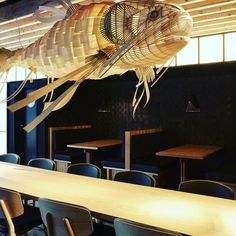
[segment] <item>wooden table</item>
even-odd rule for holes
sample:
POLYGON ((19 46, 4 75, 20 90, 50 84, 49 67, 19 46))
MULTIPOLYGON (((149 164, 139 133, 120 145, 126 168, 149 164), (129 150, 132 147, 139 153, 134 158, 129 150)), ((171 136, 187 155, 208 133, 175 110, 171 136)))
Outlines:
POLYGON ((219 146, 205 145, 197 145, 188 144, 180 146, 157 152, 156 154, 157 156, 161 156, 179 158, 180 160, 180 182, 182 182, 186 180, 186 159, 204 160, 206 158, 222 149, 223 148, 219 146))
POLYGON ((91 151, 95 150, 104 149, 110 148, 114 146, 121 145, 122 143, 122 141, 121 140, 111 139, 107 139, 103 140, 97 140, 85 142, 78 143, 72 144, 68 144, 67 147, 74 148, 76 148, 83 149, 86 154, 86 162, 89 163, 91 162, 91 151))
POLYGON ((236 228, 236 201, 194 194, 187 193, 137 185, 76 175, 54 171, 50 171, 26 166, 4 163, 0 163, 0 187, 11 189, 26 194, 38 197, 43 197, 58 201, 61 201, 73 204, 85 206, 91 210, 94 215, 99 214, 104 216, 119 217, 154 226, 160 227, 190 235, 209 236, 235 236, 236 228))

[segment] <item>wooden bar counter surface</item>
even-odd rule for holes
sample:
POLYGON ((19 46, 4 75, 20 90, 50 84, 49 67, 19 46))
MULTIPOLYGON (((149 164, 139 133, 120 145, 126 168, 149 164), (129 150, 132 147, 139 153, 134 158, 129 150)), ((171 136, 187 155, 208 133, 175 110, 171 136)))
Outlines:
POLYGON ((142 223, 172 230, 191 235, 209 236, 214 235, 224 236, 236 235, 236 202, 233 200, 229 200, 163 189, 136 185, 118 182, 75 175, 60 172, 44 170, 26 166, 3 163, 0 162, 0 187, 2 187, 18 191, 22 193, 38 197, 44 197, 59 201, 85 206, 95 213, 99 213, 104 216, 119 217, 142 223))

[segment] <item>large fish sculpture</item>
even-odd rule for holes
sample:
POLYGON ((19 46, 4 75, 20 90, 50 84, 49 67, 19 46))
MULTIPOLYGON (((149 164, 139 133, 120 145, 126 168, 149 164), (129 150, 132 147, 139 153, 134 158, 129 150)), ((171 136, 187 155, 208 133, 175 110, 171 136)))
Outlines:
POLYGON ((25 98, 13 104, 8 107, 11 111, 15 111, 40 98, 51 92, 69 80, 74 81, 73 85, 52 102, 46 102, 43 112, 24 128, 27 132, 31 130, 36 126, 52 112, 64 106, 68 102, 75 92, 78 86, 86 79, 101 79, 114 74, 121 74, 129 70, 134 70, 138 78, 137 88, 133 100, 133 106, 135 110, 143 96, 146 96, 146 102, 148 102, 150 95, 149 87, 150 83, 155 83, 165 71, 164 67, 169 60, 189 42, 192 25, 192 19, 188 13, 180 6, 162 1, 152 0, 128 0, 117 3, 106 1, 91 1, 87 4, 68 5, 67 13, 65 18, 55 23, 53 27, 42 37, 27 47, 13 51, 9 51, 5 49, 0 49, 0 72, 8 71, 12 66, 16 65, 28 68, 33 72, 39 72, 43 73, 49 77, 56 78, 53 82, 31 93, 25 98), (153 69, 154 65, 158 65, 157 76, 153 69), (139 88, 143 89, 139 92, 139 88))

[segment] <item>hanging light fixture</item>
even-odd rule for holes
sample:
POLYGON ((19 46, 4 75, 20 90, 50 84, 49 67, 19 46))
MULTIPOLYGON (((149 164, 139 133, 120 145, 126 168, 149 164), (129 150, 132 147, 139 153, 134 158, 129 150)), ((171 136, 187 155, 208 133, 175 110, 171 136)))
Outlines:
POLYGON ((186 109, 186 112, 200 112, 200 109, 198 101, 196 96, 194 95, 192 95, 188 101, 186 109))

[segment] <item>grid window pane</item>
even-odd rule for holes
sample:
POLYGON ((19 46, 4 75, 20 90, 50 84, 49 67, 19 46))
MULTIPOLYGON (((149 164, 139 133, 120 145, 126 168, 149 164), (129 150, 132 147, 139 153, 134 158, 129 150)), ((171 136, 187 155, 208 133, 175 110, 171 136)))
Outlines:
POLYGON ((26 69, 21 67, 17 67, 17 81, 21 81, 25 80, 26 76, 26 69))
MULTIPOLYGON (((6 132, 7 130, 7 106, 6 102, 4 103, 0 103, 0 115, 1 119, 0 124, 0 131, 2 131, 6 132)), ((2 92, 1 90, 0 97, 0 101, 4 100, 6 98, 7 94, 7 88, 5 83, 2 92)), ((0 88, 2 88, 3 83, 0 83, 0 88)))
POLYGON ((194 38, 192 39, 191 39, 190 43, 177 54, 177 65, 182 65, 197 64, 198 62, 198 38, 194 38))
POLYGON ((236 60, 236 45, 235 47, 236 39, 236 32, 232 33, 229 33, 225 34, 225 61, 229 61, 236 60))
POLYGON ((9 82, 16 81, 16 67, 15 66, 11 68, 8 74, 7 81, 9 82))
POLYGON ((0 132, 0 144, 1 142, 0 149, 0 154, 4 154, 7 153, 7 133, 5 132, 0 132))
POLYGON ((223 36, 222 34, 220 35, 215 35, 211 36, 203 37, 200 38, 200 63, 204 63, 217 62, 223 61, 223 36))
POLYGON ((7 130, 7 107, 6 103, 2 103, 1 105, 0 103, 0 115, 1 119, 0 126, 0 132, 2 131, 6 132, 7 130))

